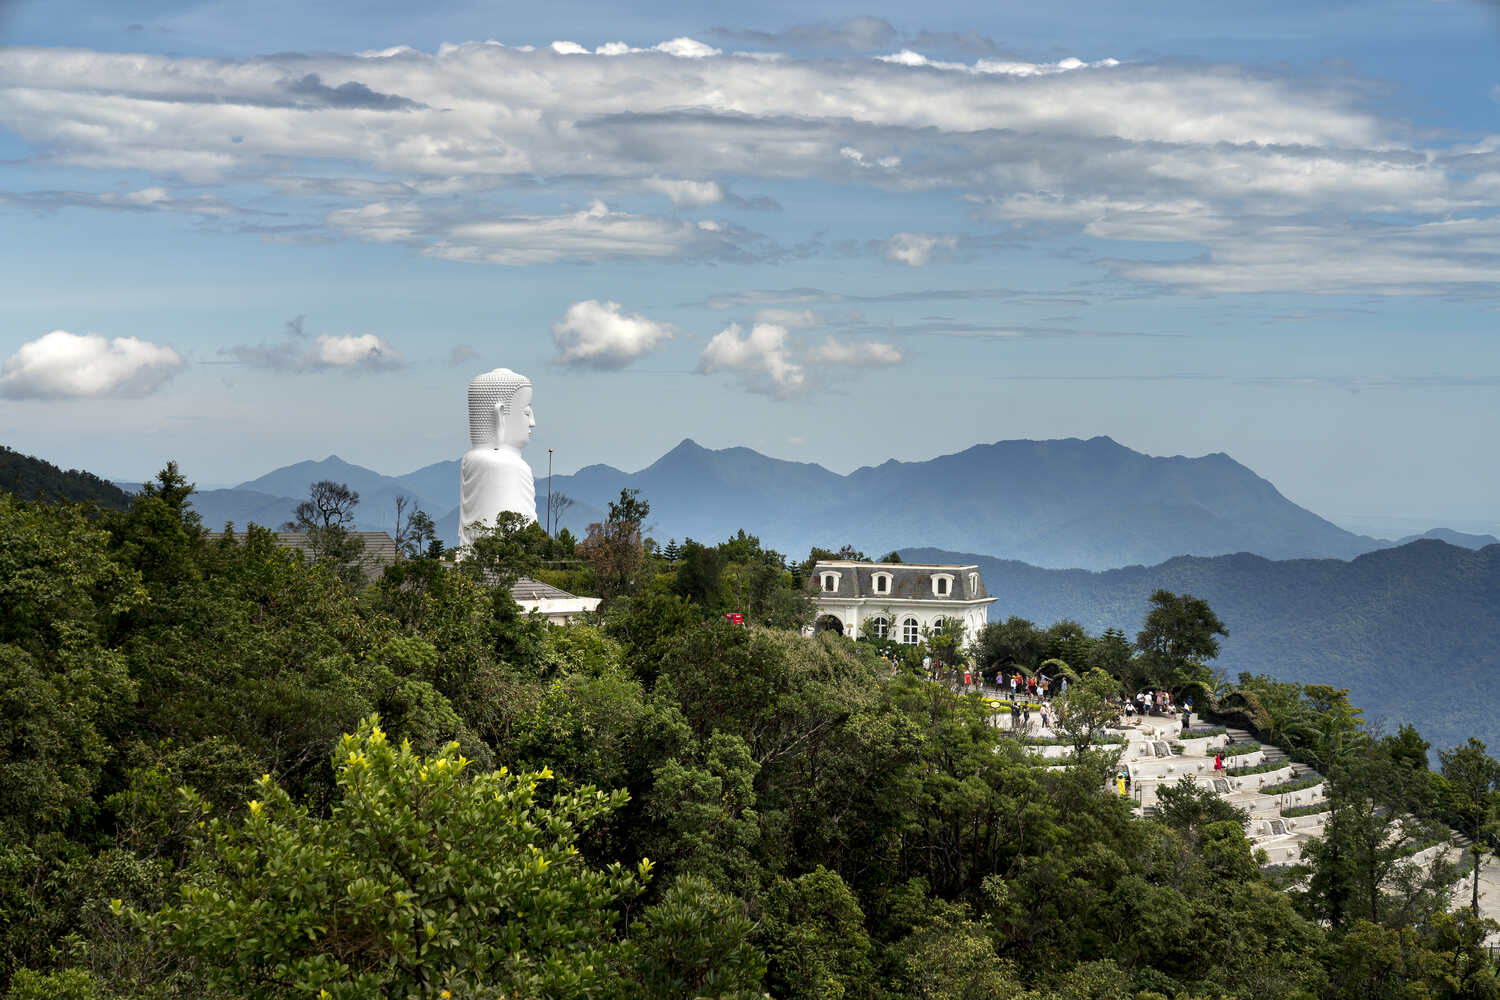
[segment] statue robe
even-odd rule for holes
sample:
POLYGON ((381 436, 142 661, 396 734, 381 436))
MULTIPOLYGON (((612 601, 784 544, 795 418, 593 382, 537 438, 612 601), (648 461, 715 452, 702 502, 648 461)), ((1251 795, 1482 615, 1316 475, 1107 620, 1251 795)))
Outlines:
POLYGON ((459 541, 461 545, 469 545, 475 538, 469 526, 477 521, 491 527, 499 514, 505 511, 518 512, 531 521, 537 521, 534 477, 531 469, 517 449, 503 446, 496 448, 475 448, 464 454, 461 464, 459 541))

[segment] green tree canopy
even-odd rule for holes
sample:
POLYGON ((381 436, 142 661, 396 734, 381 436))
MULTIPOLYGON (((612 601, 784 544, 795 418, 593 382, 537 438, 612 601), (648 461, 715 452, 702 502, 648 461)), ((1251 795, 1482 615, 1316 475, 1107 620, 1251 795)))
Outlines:
POLYGON ((326 819, 298 806, 270 778, 263 779, 242 823, 211 817, 192 854, 192 875, 173 904, 139 919, 184 957, 217 995, 255 1000, 324 996, 336 1000, 365 1000, 370 997, 588 997, 613 991, 618 949, 613 902, 637 894, 650 865, 642 861, 638 875, 615 865, 599 871, 587 865, 575 844, 579 834, 624 803, 624 793, 607 795, 590 788, 554 788, 551 772, 469 774, 456 744, 425 758, 405 743, 395 747, 373 717, 344 739, 332 758, 338 794, 326 819))
POLYGON ((1195 681, 1201 682, 1210 678, 1207 663, 1219 654, 1218 636, 1228 636, 1228 630, 1205 601, 1190 594, 1179 595, 1160 588, 1152 594, 1150 600, 1152 606, 1136 639, 1136 647, 1153 670, 1149 683, 1175 690, 1195 681))

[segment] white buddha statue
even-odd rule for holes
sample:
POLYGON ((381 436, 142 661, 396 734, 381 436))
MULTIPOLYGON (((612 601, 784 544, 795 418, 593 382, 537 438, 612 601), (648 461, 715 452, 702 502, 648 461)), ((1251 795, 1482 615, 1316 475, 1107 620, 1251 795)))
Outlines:
POLYGON ((532 407, 533 386, 527 378, 504 367, 474 377, 467 392, 472 449, 462 457, 460 473, 461 482, 459 540, 462 547, 473 542, 476 534, 470 527, 478 522, 490 527, 502 511, 514 511, 536 521, 535 488, 532 470, 521 454, 535 425, 532 407))

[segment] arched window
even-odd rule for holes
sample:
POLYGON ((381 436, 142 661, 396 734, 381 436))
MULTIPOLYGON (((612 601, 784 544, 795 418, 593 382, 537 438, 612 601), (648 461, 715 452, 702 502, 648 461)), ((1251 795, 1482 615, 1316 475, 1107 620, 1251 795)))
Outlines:
POLYGON ((901 640, 904 644, 913 645, 917 645, 919 638, 919 633, 917 619, 909 617, 902 622, 902 631, 901 640))
POLYGON ((887 594, 891 593, 891 586, 892 574, 883 572, 872 573, 872 585, 874 593, 879 594, 887 594))
POLYGON ((888 637, 889 633, 889 621, 882 616, 878 616, 870 620, 871 630, 876 639, 884 639, 888 637))
POLYGON ((939 617, 933 620, 931 627, 932 632, 936 633, 940 633, 943 629, 946 623, 946 619, 939 617))

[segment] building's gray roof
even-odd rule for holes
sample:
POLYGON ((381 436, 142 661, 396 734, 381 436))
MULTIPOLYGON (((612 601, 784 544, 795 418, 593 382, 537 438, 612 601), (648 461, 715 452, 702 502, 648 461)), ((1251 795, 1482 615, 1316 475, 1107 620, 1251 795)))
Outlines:
POLYGON ((521 577, 510 587, 510 594, 516 602, 556 599, 576 599, 576 596, 561 589, 541 581, 526 577, 521 577))
POLYGON ((830 599, 870 598, 900 600, 935 600, 964 601, 987 599, 988 595, 977 565, 929 565, 840 561, 818 561, 809 577, 808 588, 815 596, 830 599), (940 597, 933 594, 932 577, 939 574, 951 575, 954 579, 950 594, 940 597), (872 576, 878 572, 891 574, 890 593, 876 593, 872 576), (838 590, 822 591, 822 574, 825 569, 839 573, 838 590), (974 574, 975 586, 970 586, 970 574, 974 574))
MULTIPOLYGON (((395 563, 400 556, 394 539, 385 531, 350 531, 349 536, 363 541, 364 545, 359 562, 366 577, 372 579, 380 577, 386 567, 395 563)), ((280 547, 298 550, 311 561, 313 555, 311 537, 307 532, 277 531, 275 536, 280 547)), ((211 541, 226 537, 224 532, 207 532, 206 537, 211 541)), ((238 533, 233 533, 234 537, 238 537, 238 533)))

